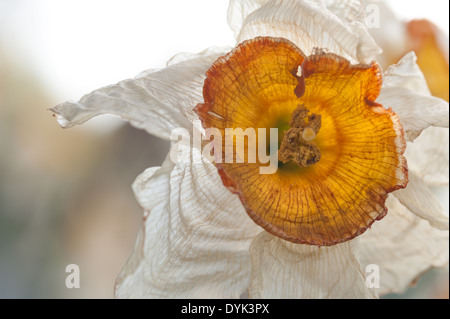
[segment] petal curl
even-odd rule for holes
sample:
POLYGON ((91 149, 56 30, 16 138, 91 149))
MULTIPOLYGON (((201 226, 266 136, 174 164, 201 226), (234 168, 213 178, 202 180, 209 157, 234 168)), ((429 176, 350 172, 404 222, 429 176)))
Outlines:
POLYGON ((348 242, 330 247, 321 247, 293 244, 273 236, 265 231, 256 237, 250 247, 252 266, 251 284, 249 290, 249 296, 253 298, 297 298, 301 299, 312 298, 377 298, 376 292, 366 287, 366 279, 354 252, 357 241, 348 242))
POLYGON ((237 43, 260 36, 283 37, 293 42, 304 52, 308 55, 317 47, 345 57, 351 60, 369 64, 381 50, 370 35, 365 24, 363 10, 358 1, 346 1, 346 7, 341 1, 287 0, 273 0, 269 1, 251 0, 235 0, 230 2, 228 13, 228 21, 237 38, 237 43))
POLYGON ((380 95, 377 101, 381 103, 386 107, 391 107, 399 116, 405 131, 407 140, 412 141, 426 128, 430 126, 445 127, 449 127, 449 106, 448 102, 436 97, 431 96, 425 79, 421 71, 416 63, 417 59, 414 52, 410 52, 401 59, 398 64, 389 67, 384 74, 383 85, 380 95))
POLYGON ((380 287, 377 292, 381 295, 388 293, 401 293, 407 288, 423 273, 432 267, 443 267, 448 264, 449 254, 449 231, 442 231, 430 226, 428 222, 415 216, 393 196, 390 196, 386 202, 389 212, 383 220, 373 225, 371 229, 360 237, 360 245, 359 256, 363 266, 374 263, 380 267, 380 287))
MULTIPOLYGON (((215 48, 211 50, 207 50, 195 55, 184 61, 171 65, 164 69, 157 71, 144 72, 135 78, 122 81, 116 84, 98 89, 84 96, 77 102, 66 102, 56 106, 51 109, 55 114, 61 126, 68 127, 83 123, 91 118, 101 114, 115 114, 128 121, 137 128, 145 129, 149 133, 164 139, 169 139, 171 130, 175 128, 182 127, 192 131, 192 121, 199 118, 191 109, 202 100, 202 89, 206 71, 215 60, 227 50, 215 48)), ((177 61, 181 60, 179 55, 177 61)))
POLYGON ((248 249, 251 241, 260 230, 247 216, 237 196, 230 194, 222 184, 214 165, 210 163, 203 163, 199 151, 184 145, 178 145, 180 151, 187 155, 190 163, 174 164, 168 157, 160 169, 150 169, 138 177, 134 185, 136 196, 145 211, 143 227, 133 254, 120 275, 116 287, 116 296, 120 298, 238 298, 249 285, 250 265, 248 249))
POLYGON ((449 129, 444 128, 430 127, 422 132, 420 136, 411 143, 409 143, 405 152, 409 169, 413 171, 424 180, 427 184, 432 186, 445 185, 449 185, 449 129))
POLYGON ((415 215, 423 219, 428 221, 430 225, 438 229, 445 230, 449 230, 449 221, 448 216, 445 215, 444 209, 440 203, 439 199, 435 196, 422 179, 413 172, 409 172, 409 181, 408 185, 405 189, 399 190, 393 193, 396 198, 415 215))

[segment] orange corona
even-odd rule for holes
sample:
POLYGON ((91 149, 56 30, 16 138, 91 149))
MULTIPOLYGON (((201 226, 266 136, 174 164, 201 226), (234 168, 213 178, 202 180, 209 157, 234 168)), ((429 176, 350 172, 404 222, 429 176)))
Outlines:
POLYGON ((227 55, 218 59, 207 72, 203 90, 204 102, 195 108, 205 128, 218 128, 224 137, 225 128, 279 128, 279 143, 290 126, 291 115, 301 104, 311 114, 321 116, 321 128, 314 133, 301 131, 320 152, 320 159, 312 165, 301 167, 294 162, 280 163, 276 174, 264 175, 259 173, 260 163, 216 163, 224 185, 239 196, 250 217, 259 225, 271 233, 291 242, 323 246, 336 244, 353 238, 364 232, 374 221, 383 218, 387 212, 385 201, 389 192, 406 187, 407 181, 406 161, 403 155, 405 144, 402 127, 396 113, 374 102, 379 94, 382 82, 380 68, 375 62, 370 65, 354 65, 339 56, 318 51, 307 57, 291 42, 282 38, 260 37, 242 43, 227 55))

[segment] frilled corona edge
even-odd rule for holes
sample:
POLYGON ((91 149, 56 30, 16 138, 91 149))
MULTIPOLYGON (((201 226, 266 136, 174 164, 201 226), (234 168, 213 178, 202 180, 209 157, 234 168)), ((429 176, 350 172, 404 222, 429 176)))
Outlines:
MULTIPOLYGON (((300 105, 322 117, 322 128, 314 140, 321 152, 321 161, 309 167, 301 168, 292 164, 280 165, 274 174, 260 174, 260 167, 269 165, 260 162, 252 163, 215 163, 225 186, 232 192, 237 194, 250 217, 259 225, 271 233, 291 242, 327 246, 347 241, 363 233, 374 221, 383 218, 387 212, 385 202, 389 192, 406 187, 408 181, 406 161, 403 155, 406 147, 403 130, 398 117, 391 109, 386 109, 375 101, 380 92, 382 82, 380 68, 375 62, 370 65, 354 65, 339 56, 318 51, 307 58, 292 42, 282 38, 260 37, 240 43, 233 51, 217 60, 206 73, 203 90, 204 102, 197 105, 194 110, 199 115, 204 128, 218 128, 222 134, 221 143, 225 143, 225 128, 255 128, 278 128, 281 139, 293 111, 300 105)), ((225 148, 221 158, 225 158, 225 148)))

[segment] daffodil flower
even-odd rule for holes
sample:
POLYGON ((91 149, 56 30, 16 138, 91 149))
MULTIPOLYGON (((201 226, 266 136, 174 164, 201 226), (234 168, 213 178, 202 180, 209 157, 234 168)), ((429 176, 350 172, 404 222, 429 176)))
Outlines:
POLYGON ((52 108, 63 128, 80 124, 95 116, 106 113, 118 115, 137 127, 167 140, 174 129, 184 128, 191 133, 204 132, 208 128, 276 127, 292 133, 293 140, 302 142, 303 151, 292 150, 288 141, 282 140, 278 156, 287 159, 275 174, 264 175, 257 173, 261 163, 215 163, 205 160, 201 148, 172 140, 172 151, 187 155, 188 161, 173 162, 169 154, 161 167, 149 168, 136 179, 133 189, 144 212, 144 220, 134 251, 117 280, 116 296, 122 298, 237 298, 247 291, 253 298, 376 298, 379 294, 402 291, 419 275, 431 267, 442 267, 448 263, 448 218, 427 185, 428 180, 448 178, 448 165, 436 154, 427 154, 427 146, 445 152, 449 145, 413 145, 422 131, 431 126, 448 128, 448 103, 431 95, 413 53, 409 53, 383 73, 374 59, 381 52, 365 26, 363 9, 358 1, 231 0, 227 18, 238 42, 237 48, 210 48, 198 54, 181 54, 172 58, 165 69, 147 71, 134 78, 92 92, 77 102, 67 102, 52 108), (367 284, 367 265, 376 265, 380 271, 379 286, 367 284), (417 156, 421 159, 407 171, 406 161, 417 156))

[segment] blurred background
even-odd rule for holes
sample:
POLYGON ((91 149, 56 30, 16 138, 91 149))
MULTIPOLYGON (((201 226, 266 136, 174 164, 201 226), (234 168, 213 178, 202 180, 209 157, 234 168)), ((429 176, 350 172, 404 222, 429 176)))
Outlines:
MULTIPOLYGON (((107 116, 94 119, 85 125, 67 130, 62 130, 47 109, 66 100, 75 100, 94 89, 132 77, 146 69, 164 67, 167 60, 178 52, 198 52, 212 45, 234 45, 234 38, 226 23, 227 0, 177 0, 155 1, 131 0, 0 0, 0 298, 112 298, 115 279, 132 250, 141 221, 141 211, 134 198, 131 188, 132 181, 147 167, 160 165, 168 150, 168 143, 135 129, 116 118, 107 116), (81 289, 66 289, 66 264, 79 264, 81 271, 81 289)), ((429 19, 448 37, 448 2, 439 0, 422 1, 394 0, 391 7, 405 26, 412 19, 429 19)), ((448 298, 448 269, 430 271, 403 295, 390 295, 389 298, 448 298)), ((436 94, 448 99, 448 41, 445 48, 447 85, 436 94)), ((448 214, 448 196, 440 196, 448 214)), ((393 54, 383 58, 387 61, 399 58, 393 54)))

